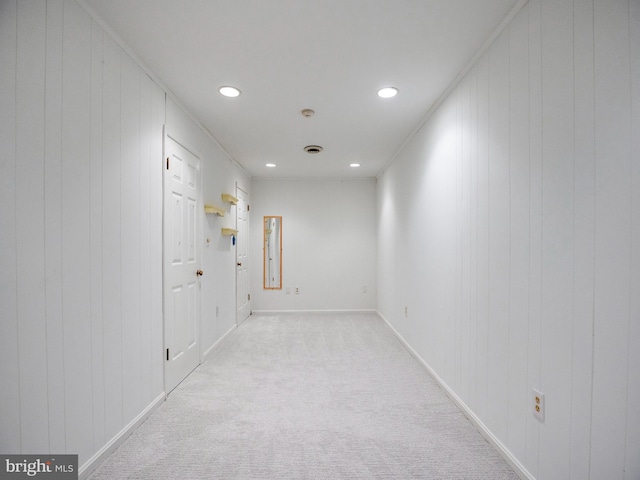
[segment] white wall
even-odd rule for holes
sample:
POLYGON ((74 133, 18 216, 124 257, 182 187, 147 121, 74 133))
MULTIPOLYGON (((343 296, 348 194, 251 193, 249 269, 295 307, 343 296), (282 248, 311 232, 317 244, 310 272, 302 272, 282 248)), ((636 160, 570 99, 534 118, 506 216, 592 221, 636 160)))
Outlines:
MULTIPOLYGON (((221 205, 220 193, 235 192, 236 181, 247 187, 248 178, 228 159, 218 145, 171 101, 165 102, 165 93, 89 14, 73 0, 8 0, 0 2, 0 144, 4 147, 0 165, 0 379, 0 451, 4 453, 77 453, 82 470, 164 397, 163 378, 162 293, 162 133, 164 121, 203 158, 203 199, 221 205)), ((219 226, 235 226, 235 211, 227 206, 227 216, 222 219, 203 217, 204 235, 213 238, 212 246, 203 250, 203 281, 202 347, 203 353, 235 325, 235 256, 219 226), (220 316, 215 318, 215 305, 220 307, 220 316)))
POLYGON ((161 284, 162 172, 157 159, 161 158, 164 94, 74 1, 17 1, 0 2, 0 116, 0 142, 3 146, 0 212, 1 234, 0 264, 1 288, 0 377, 4 380, 0 395, 0 451, 32 453, 63 452, 78 453, 82 465, 163 393, 162 363, 161 284))
POLYGON ((375 179, 359 180, 325 179, 271 179, 253 178, 250 217, 252 237, 250 245, 252 310, 370 310, 376 307, 376 228, 375 207, 376 183, 375 179), (283 290, 263 290, 263 249, 262 222, 265 215, 282 216, 283 263, 283 290), (300 288, 300 294, 295 294, 295 287, 300 288), (287 286, 291 288, 291 294, 286 293, 287 286), (363 286, 367 286, 367 292, 363 294, 363 286))
POLYGON ((454 393, 527 470, 537 479, 635 479, 640 477, 640 356, 640 189, 640 5, 639 1, 531 0, 378 179, 378 310, 454 393), (539 424, 530 411, 530 392, 534 386, 546 394, 546 421, 539 424))

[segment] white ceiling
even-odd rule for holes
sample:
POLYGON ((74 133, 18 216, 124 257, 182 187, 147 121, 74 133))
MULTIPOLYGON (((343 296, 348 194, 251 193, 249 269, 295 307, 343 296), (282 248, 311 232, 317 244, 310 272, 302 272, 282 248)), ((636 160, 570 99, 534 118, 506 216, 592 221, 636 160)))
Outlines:
POLYGON ((201 122, 229 154, 254 177, 375 177, 422 121, 427 112, 512 9, 518 0, 120 0, 85 0, 201 122), (236 85, 243 93, 236 99, 222 97, 217 91, 221 85, 236 85), (401 93, 393 99, 380 99, 375 93, 383 86, 396 86, 401 93), (322 145, 324 152, 313 156, 302 150, 310 144, 322 145), (306 119, 299 112, 306 107, 315 110, 315 116, 306 119), (358 170, 348 167, 351 161, 363 164, 358 170), (265 168, 267 162, 277 163, 277 169, 265 168))

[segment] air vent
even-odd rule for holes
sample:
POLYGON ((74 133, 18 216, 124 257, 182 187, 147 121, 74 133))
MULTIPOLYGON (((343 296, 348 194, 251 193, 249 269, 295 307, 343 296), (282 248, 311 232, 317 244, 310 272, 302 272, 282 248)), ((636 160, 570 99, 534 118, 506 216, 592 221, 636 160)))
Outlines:
POLYGON ((323 151, 323 147, 316 145, 311 145, 304 147, 304 151, 310 154, 317 154, 323 151))

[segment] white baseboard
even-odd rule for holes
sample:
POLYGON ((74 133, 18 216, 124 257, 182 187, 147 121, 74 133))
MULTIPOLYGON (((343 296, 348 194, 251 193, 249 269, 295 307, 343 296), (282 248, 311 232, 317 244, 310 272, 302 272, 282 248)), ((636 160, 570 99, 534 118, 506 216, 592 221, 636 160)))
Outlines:
POLYGON ((114 451, 133 433, 133 431, 147 419, 155 409, 159 407, 164 401, 166 397, 165 391, 158 395, 146 408, 116 435, 103 447, 79 468, 78 477, 79 480, 84 480, 114 451))
POLYGON ((420 356, 384 316, 378 311, 376 311, 377 315, 383 320, 406 349, 414 356, 445 392, 448 396, 476 428, 479 432, 497 451, 521 479, 526 480, 536 480, 534 476, 518 461, 506 447, 487 427, 476 415, 420 356))
POLYGON ((329 314, 336 313, 371 313, 376 314, 378 310, 372 309, 328 309, 324 310, 253 310, 252 313, 254 315, 269 315, 292 314, 304 314, 325 313, 329 314))
POLYGON ((226 332, 212 345, 202 354, 201 364, 206 362, 214 351, 226 340, 231 333, 237 329, 237 325, 234 324, 230 329, 226 332))

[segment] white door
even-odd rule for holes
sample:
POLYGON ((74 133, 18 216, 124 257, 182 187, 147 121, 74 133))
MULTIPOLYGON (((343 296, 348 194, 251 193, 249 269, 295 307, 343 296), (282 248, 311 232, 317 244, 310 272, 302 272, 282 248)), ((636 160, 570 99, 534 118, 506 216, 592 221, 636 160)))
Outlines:
POLYGON ((237 186, 236 195, 238 199, 236 211, 236 228, 238 232, 236 245, 237 275, 237 284, 236 288, 237 294, 237 324, 242 323, 249 316, 251 311, 249 281, 249 264, 248 247, 249 243, 248 239, 249 235, 249 213, 248 194, 237 186))
POLYGON ((199 364, 199 339, 200 285, 199 278, 202 273, 200 269, 199 234, 200 225, 199 214, 200 162, 198 158, 166 134, 165 138, 164 173, 164 213, 163 232, 164 264, 163 268, 164 282, 165 388, 167 395, 199 364))

